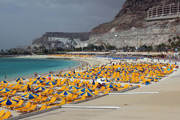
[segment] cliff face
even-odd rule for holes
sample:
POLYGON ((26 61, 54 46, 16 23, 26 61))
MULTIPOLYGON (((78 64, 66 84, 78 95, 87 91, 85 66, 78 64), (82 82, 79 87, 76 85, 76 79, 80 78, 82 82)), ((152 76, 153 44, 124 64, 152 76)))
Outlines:
POLYGON ((106 33, 112 30, 113 29, 119 30, 126 29, 126 30, 131 28, 133 27, 140 28, 144 27, 145 22, 146 23, 145 19, 147 16, 147 10, 152 7, 155 6, 160 5, 180 2, 180 0, 126 0, 126 1, 123 6, 123 7, 120 11, 111 22, 102 24, 98 26, 93 29, 92 28, 91 34, 99 34, 106 33))
POLYGON ((71 33, 55 32, 48 32, 46 33, 41 37, 34 40, 32 44, 32 47, 37 46, 35 47, 44 46, 49 49, 52 48, 58 47, 66 49, 70 49, 76 46, 76 45, 81 43, 81 42, 89 40, 90 33, 86 32, 82 33, 71 33))
POLYGON ((152 7, 155 7, 159 5, 163 5, 180 2, 180 0, 126 0, 126 1, 123 6, 123 7, 120 11, 111 22, 102 24, 92 29, 90 38, 89 43, 90 44, 101 44, 103 43, 113 45, 119 48, 121 48, 125 46, 133 46, 138 47, 145 44, 154 46, 158 45, 162 43, 167 43, 168 45, 168 39, 175 37, 180 34, 180 19, 178 18, 167 20, 148 21, 146 20, 147 14, 147 10, 152 7))

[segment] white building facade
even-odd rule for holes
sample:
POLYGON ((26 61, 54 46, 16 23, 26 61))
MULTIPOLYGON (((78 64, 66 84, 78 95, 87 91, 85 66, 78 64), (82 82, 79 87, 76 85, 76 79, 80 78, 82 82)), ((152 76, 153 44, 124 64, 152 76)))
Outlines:
POLYGON ((168 19, 179 18, 180 16, 180 3, 173 3, 171 4, 158 6, 150 8, 149 9, 147 12, 147 16, 146 20, 153 20, 164 19, 168 19))

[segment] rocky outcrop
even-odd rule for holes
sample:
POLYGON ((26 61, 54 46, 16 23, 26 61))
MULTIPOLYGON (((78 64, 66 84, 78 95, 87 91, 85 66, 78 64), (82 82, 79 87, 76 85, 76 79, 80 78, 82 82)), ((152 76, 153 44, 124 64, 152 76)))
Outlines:
POLYGON ((162 43, 167 43, 168 45, 168 39, 170 39, 179 35, 180 31, 180 19, 178 18, 167 20, 148 21, 146 20, 147 14, 147 10, 152 7, 155 7, 159 5, 164 5, 172 3, 176 3, 180 2, 180 0, 126 0, 125 4, 124 2, 123 8, 120 11, 111 22, 102 24, 92 29, 89 44, 101 44, 103 43, 113 45, 119 48, 121 48, 125 46, 133 46, 138 47, 145 44, 155 46, 162 43))
POLYGON ((122 48, 126 46, 130 46, 139 47, 143 45, 150 45, 154 46, 158 45, 162 43, 169 43, 168 41, 169 39, 173 39, 174 37, 178 36, 178 34, 174 34, 178 31, 180 31, 180 26, 172 26, 168 24, 164 26, 158 25, 150 26, 146 28, 138 28, 132 27, 131 29, 127 30, 113 32, 109 33, 105 33, 100 35, 92 35, 90 39, 89 44, 92 44, 101 45, 103 41, 103 43, 115 46, 118 48, 122 48))
POLYGON ((47 49, 60 47, 61 48, 66 49, 70 49, 76 46, 76 45, 81 43, 81 42, 89 40, 90 33, 86 32, 82 33, 71 33, 55 32, 48 32, 46 33, 41 37, 34 40, 31 47, 37 46, 35 47, 44 46, 47 48, 47 49))

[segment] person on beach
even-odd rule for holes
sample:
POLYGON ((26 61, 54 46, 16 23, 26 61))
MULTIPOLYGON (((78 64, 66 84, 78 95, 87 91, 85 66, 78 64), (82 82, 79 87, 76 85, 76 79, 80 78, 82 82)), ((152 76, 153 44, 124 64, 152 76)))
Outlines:
POLYGON ((37 73, 34 73, 34 77, 37 77, 37 73))
POLYGON ((7 77, 7 75, 5 75, 5 80, 7 77))
POLYGON ((36 93, 35 89, 33 88, 31 89, 32 93, 36 93))
POLYGON ((41 77, 40 73, 39 75, 38 73, 38 77, 41 77))
POLYGON ((28 83, 27 90, 28 92, 32 90, 31 89, 28 83))
POLYGON ((58 75, 60 78, 61 73, 62 75, 62 71, 61 69, 58 75))

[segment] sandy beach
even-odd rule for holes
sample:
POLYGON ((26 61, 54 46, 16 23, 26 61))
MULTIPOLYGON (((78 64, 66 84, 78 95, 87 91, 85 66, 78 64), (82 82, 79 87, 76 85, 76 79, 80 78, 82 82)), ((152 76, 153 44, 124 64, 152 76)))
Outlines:
MULTIPOLYGON (((180 110, 180 106, 179 102, 180 94, 179 80, 178 79, 180 76, 180 70, 178 70, 160 80, 159 82, 151 84, 147 86, 141 84, 140 88, 132 90, 125 93, 136 92, 158 92, 158 94, 114 94, 116 95, 110 94, 106 96, 77 104, 72 103, 70 104, 66 104, 65 106, 103 106, 107 106, 121 107, 118 109, 92 109, 66 108, 62 108, 29 117, 23 119, 25 120, 43 120, 41 119, 47 120, 52 119, 59 120, 59 118, 69 120, 73 119, 74 120, 100 120, 100 119, 104 120, 113 119, 117 120, 121 118, 127 120, 138 119, 136 120, 153 119, 163 120, 168 119, 178 119, 180 110)), ((110 62, 108 58, 88 57, 82 58, 84 57, 70 57, 72 58, 67 58, 72 60, 81 61, 81 67, 85 69, 89 66, 99 66, 107 64, 110 62)), ((57 59, 63 59, 65 58, 54 56, 20 56, 17 58, 36 58, 57 59)), ((144 59, 136 61, 131 60, 127 60, 127 62, 164 62, 164 60, 158 61, 159 60, 144 59)), ((11 111, 14 117, 20 115, 20 114, 14 111, 11 111)), ((81 71, 77 65, 76 67, 70 69, 76 69, 76 71, 81 71)), ((63 70, 63 73, 66 73, 70 70, 63 70)), ((119 60, 114 60, 114 63, 119 62, 119 60)), ((5 109, 2 106, 1 109, 5 109)), ((121 84, 124 85, 124 83, 121 84)))
MULTIPOLYGON (((126 120, 145 120, 143 119, 152 120, 167 120, 171 119, 175 120, 179 120, 180 115, 177 113, 180 113, 180 106, 179 102, 180 96, 180 89, 179 85, 180 83, 179 79, 180 75, 180 71, 178 68, 178 70, 160 80, 159 82, 151 84, 147 86, 143 86, 137 89, 128 92, 126 93, 133 92, 157 92, 157 94, 135 94, 113 95, 108 95, 100 98, 85 102, 77 104, 69 104, 66 106, 70 105, 77 106, 112 106, 121 107, 118 109, 90 109, 68 108, 62 108, 48 112, 33 116, 32 117, 24 118, 24 120, 47 120, 52 119, 57 120, 61 119, 72 120, 107 120, 112 119, 117 120, 121 119, 126 120)), ((84 58, 76 58, 76 60, 86 61, 87 62, 91 65, 93 65, 102 64, 106 62, 102 59, 84 58)))

